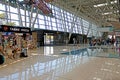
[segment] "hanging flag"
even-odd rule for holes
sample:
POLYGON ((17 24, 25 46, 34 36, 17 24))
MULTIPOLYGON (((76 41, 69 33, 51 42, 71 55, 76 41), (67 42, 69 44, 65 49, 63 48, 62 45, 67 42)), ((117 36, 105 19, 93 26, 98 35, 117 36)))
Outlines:
POLYGON ((37 7, 45 14, 53 13, 52 12, 52 10, 41 0, 39 0, 38 4, 37 2, 37 7))
POLYGON ((39 8, 44 14, 48 14, 52 13, 52 11, 46 4, 47 2, 50 2, 54 0, 22 0, 24 1, 20 1, 19 4, 21 4, 22 7, 23 4, 30 5, 28 6, 33 5, 35 7, 39 8), (46 2, 46 3, 45 3, 45 2, 46 2))

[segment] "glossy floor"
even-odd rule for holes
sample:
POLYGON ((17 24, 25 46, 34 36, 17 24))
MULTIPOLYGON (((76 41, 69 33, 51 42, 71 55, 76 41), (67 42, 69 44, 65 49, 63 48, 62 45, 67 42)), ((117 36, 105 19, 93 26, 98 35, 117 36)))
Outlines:
POLYGON ((81 48, 84 48, 84 46, 55 46, 51 47, 41 47, 36 50, 38 51, 29 51, 31 52, 31 56, 18 60, 17 60, 10 64, 5 64, 1 66, 4 66, 0 68, 0 80, 120 80, 120 64, 119 53, 116 49, 110 48, 100 48, 102 47, 96 48, 87 48, 79 53, 74 55, 68 54, 61 54, 61 53, 73 51, 78 50, 81 48), (111 57, 110 54, 115 55, 111 57))

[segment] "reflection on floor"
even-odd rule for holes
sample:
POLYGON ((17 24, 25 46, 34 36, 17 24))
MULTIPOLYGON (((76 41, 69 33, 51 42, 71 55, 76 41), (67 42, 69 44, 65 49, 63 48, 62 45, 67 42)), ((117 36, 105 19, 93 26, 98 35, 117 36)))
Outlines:
POLYGON ((50 47, 45 46, 47 47, 41 47, 36 50, 38 51, 31 51, 31 56, 28 57, 19 61, 0 68, 0 80, 120 80, 120 64, 119 53, 117 49, 105 47, 91 47, 89 48, 85 46, 79 46, 81 47, 75 46, 54 46, 50 47))

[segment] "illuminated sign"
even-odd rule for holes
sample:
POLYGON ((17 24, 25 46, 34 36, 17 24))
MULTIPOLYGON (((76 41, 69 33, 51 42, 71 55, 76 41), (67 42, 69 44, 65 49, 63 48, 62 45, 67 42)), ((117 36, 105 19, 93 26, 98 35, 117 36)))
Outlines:
POLYGON ((20 28, 11 28, 10 26, 10 31, 20 31, 20 28))
POLYGON ((20 29, 22 30, 20 31, 29 32, 29 30, 27 29, 20 29))
POLYGON ((1 25, 0 26, 0 31, 5 32, 10 32, 23 33, 31 33, 31 29, 26 27, 21 27, 13 26, 1 25))

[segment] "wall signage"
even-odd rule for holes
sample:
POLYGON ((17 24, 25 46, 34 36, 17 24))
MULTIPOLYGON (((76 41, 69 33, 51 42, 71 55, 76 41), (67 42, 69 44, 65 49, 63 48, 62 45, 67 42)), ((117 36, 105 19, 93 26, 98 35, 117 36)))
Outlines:
POLYGON ((2 25, 0 25, 0 31, 3 32, 10 32, 23 33, 31 33, 31 29, 26 27, 22 27, 14 26, 2 25))

